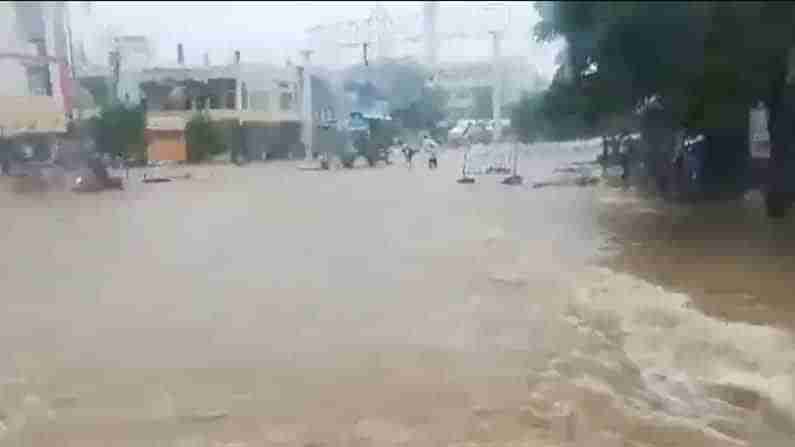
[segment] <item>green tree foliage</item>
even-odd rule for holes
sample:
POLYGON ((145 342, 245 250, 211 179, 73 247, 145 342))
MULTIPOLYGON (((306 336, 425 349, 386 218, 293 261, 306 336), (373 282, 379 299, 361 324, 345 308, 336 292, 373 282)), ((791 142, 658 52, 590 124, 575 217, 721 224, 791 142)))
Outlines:
POLYGON ((188 161, 192 163, 202 162, 216 155, 223 153, 226 149, 223 143, 221 134, 207 114, 199 112, 195 114, 189 121, 186 126, 185 133, 188 161))
POLYGON ((427 69, 413 61, 386 61, 373 63, 367 66, 359 65, 349 68, 343 75, 346 85, 355 80, 361 83, 366 80, 375 90, 370 94, 377 93, 389 100, 393 110, 402 110, 407 108, 413 103, 420 99, 423 94, 423 90, 431 74, 427 69))
POLYGON ((543 111, 544 93, 538 93, 534 95, 524 94, 518 103, 512 108, 511 120, 512 126, 521 142, 530 143, 546 139, 548 133, 547 129, 549 122, 543 111))
POLYGON ((367 147, 367 153, 364 154, 371 166, 378 161, 386 160, 387 156, 387 150, 393 143, 398 134, 398 130, 393 121, 379 120, 370 120, 370 136, 367 147))
POLYGON ((437 123, 445 119, 447 103, 449 99, 449 93, 440 87, 430 87, 426 86, 422 88, 422 95, 403 109, 396 109, 393 107, 392 113, 393 117, 397 118, 405 128, 416 130, 427 129, 434 129, 437 123))
POLYGON ((404 127, 415 130, 432 128, 446 117, 446 110, 449 94, 443 88, 429 86, 432 73, 423 66, 412 61, 389 61, 370 64, 366 66, 360 65, 348 69, 343 76, 345 90, 356 90, 362 106, 368 107, 367 99, 386 99, 389 103, 392 116, 398 119, 404 127))
POLYGON ((471 113, 471 119, 485 120, 493 118, 493 109, 492 86, 481 86, 472 88, 473 105, 471 113))
POLYGON ((596 120, 609 121, 603 116, 642 109, 652 100, 663 112, 658 114, 665 122, 664 126, 681 126, 704 133, 708 139, 710 148, 707 154, 705 180, 724 187, 742 177, 747 153, 748 108, 760 99, 769 106, 773 164, 772 191, 795 188, 782 184, 785 171, 795 168, 795 132, 790 124, 779 126, 781 122, 791 123, 795 117, 795 102, 786 81, 788 52, 795 44, 795 4, 788 2, 573 2, 542 2, 536 4, 541 20, 534 31, 538 39, 546 42, 561 36, 568 43, 560 78, 570 82, 594 99, 596 120))
MULTIPOLYGON (((522 142, 532 142, 541 140, 559 141, 596 136, 601 126, 606 127, 605 123, 601 123, 597 121, 592 110, 594 106, 591 98, 583 94, 573 85, 555 82, 546 91, 530 95, 525 95, 512 111, 512 124, 522 142)), ((613 133, 617 133, 621 130, 616 129, 613 133)))
POLYGON ((145 134, 146 122, 144 109, 138 107, 130 108, 119 103, 102 109, 99 115, 92 120, 91 126, 94 130, 97 150, 100 152, 133 160, 142 161, 146 159, 146 147, 145 134))

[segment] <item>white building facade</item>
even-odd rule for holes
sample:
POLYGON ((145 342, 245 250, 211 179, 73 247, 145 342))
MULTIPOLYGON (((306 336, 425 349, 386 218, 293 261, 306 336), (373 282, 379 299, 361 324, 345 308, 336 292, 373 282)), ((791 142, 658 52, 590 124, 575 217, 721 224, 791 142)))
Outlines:
POLYGON ((69 89, 71 82, 68 60, 68 47, 65 27, 66 19, 64 2, 0 2, 0 136, 11 137, 22 134, 53 133, 65 131, 67 115, 71 112, 69 89))

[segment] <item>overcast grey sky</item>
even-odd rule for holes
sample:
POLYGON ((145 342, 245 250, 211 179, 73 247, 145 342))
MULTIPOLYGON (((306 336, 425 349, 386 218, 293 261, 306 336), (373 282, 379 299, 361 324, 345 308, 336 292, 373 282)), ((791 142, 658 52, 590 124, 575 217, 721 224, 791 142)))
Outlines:
MULTIPOLYGON (((305 30, 311 26, 351 19, 366 18, 376 3, 367 1, 301 2, 272 1, 268 2, 184 2, 152 1, 105 1, 93 3, 93 15, 95 23, 116 26, 126 34, 145 34, 156 42, 157 61, 162 62, 175 60, 177 43, 184 43, 187 64, 200 64, 205 51, 209 52, 213 63, 226 63, 235 49, 240 49, 244 59, 282 63, 289 57, 295 59, 296 52, 305 42, 305 30)), ((423 2, 388 2, 382 2, 393 16, 420 12, 423 2)), ((537 18, 531 2, 502 2, 511 4, 521 15, 516 19, 527 23, 528 29, 537 18)), ((536 61, 543 73, 553 69, 548 50, 539 55, 528 55, 542 60, 536 61)), ((490 2, 442 2, 441 13, 450 8, 473 8, 475 3, 486 4, 490 2)))

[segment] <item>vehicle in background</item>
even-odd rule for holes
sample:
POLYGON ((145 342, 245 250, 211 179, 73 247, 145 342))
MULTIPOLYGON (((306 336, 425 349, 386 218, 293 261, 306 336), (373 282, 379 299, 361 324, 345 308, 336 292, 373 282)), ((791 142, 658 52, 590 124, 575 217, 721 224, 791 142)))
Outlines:
MULTIPOLYGON (((454 127, 448 133, 446 141, 454 146, 460 146, 469 143, 476 143, 487 144, 492 142, 494 138, 495 124, 495 120, 479 120, 466 119, 458 121, 454 127)), ((501 119, 503 133, 510 128, 510 119, 501 119)))
POLYGON ((488 142, 488 132, 483 121, 475 120, 459 120, 455 127, 448 132, 448 137, 447 141, 455 147, 465 145, 470 142, 488 142))
POLYGON ((363 157, 371 167, 381 161, 389 163, 389 149, 396 133, 389 117, 381 116, 366 116, 357 112, 352 112, 345 125, 346 143, 339 149, 338 156, 343 166, 350 169, 358 157, 363 157))

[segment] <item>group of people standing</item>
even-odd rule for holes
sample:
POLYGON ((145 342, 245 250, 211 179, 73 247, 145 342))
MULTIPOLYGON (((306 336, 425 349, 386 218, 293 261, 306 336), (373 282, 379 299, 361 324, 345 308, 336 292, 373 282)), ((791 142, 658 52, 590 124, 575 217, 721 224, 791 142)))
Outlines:
MULTIPOLYGON (((429 135, 425 135, 422 139, 421 146, 421 150, 428 154, 428 167, 432 170, 438 168, 438 161, 437 154, 438 144, 429 135)), ((401 151, 405 158, 408 168, 411 169, 413 162, 413 157, 420 151, 399 140, 398 143, 401 147, 401 151)))

